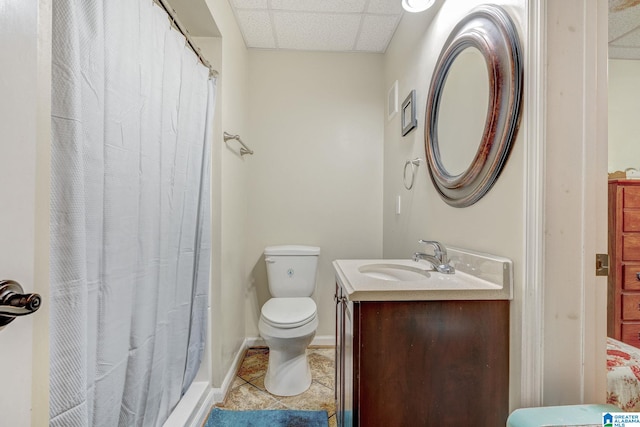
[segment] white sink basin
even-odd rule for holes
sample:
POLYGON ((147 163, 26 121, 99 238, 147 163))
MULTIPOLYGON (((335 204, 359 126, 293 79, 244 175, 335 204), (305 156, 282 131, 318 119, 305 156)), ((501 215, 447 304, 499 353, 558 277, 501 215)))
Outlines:
POLYGON ((426 279, 431 276, 431 272, 418 267, 414 267, 400 264, 382 263, 378 263, 374 264, 366 264, 358 267, 359 272, 368 277, 389 281, 418 281, 426 279))
POLYGON ((454 275, 436 272, 430 263, 422 260, 417 262, 409 259, 363 259, 337 260, 333 262, 337 280, 345 291, 350 301, 437 300, 489 300, 512 299, 513 279, 512 261, 503 257, 454 248, 447 248, 451 265, 456 268, 454 275))

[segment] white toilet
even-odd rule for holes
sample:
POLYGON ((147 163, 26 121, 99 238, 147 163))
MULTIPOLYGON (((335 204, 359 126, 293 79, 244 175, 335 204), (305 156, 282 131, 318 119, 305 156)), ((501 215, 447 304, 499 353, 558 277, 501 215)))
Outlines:
POLYGON ((311 383, 311 372, 307 358, 306 351, 314 336, 318 325, 316 304, 310 297, 315 289, 318 257, 320 253, 320 247, 288 245, 267 247, 264 251, 269 288, 272 297, 262 306, 259 324, 259 332, 269 348, 269 361, 264 383, 268 392, 280 396, 291 396, 299 394, 308 389, 311 383))

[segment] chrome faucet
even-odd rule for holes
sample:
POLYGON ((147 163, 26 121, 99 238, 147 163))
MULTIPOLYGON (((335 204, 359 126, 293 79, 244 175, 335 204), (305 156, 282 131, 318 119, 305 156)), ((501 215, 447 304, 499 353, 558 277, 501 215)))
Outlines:
POLYGON ((450 265, 446 249, 442 244, 436 241, 431 241, 420 239, 419 243, 432 246, 433 247, 434 255, 426 254, 428 253, 418 252, 414 253, 413 260, 417 262, 422 259, 432 264, 435 270, 441 273, 450 274, 456 273, 454 267, 450 265))

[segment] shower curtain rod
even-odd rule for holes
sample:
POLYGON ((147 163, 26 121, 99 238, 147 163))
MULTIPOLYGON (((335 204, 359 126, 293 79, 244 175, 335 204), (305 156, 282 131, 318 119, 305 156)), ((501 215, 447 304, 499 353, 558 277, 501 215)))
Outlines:
POLYGON ((210 77, 216 77, 220 74, 212 66, 202 55, 200 50, 193 42, 187 30, 180 22, 174 9, 168 4, 166 0, 152 0, 157 4, 168 14, 169 19, 174 27, 185 37, 187 44, 194 53, 195 53, 202 64, 209 69, 209 73, 210 77))

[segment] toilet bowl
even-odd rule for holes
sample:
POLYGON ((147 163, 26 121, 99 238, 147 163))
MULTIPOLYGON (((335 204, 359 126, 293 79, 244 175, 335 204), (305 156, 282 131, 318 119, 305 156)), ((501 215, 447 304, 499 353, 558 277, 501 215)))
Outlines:
POLYGON ((308 389, 312 379, 306 353, 306 350, 314 337, 318 324, 315 302, 310 298, 272 298, 263 306, 259 325, 260 334, 269 348, 269 358, 267 372, 265 376, 265 388, 272 394, 282 396, 291 396, 299 394, 308 389))
POLYGON ((318 324, 316 303, 310 296, 314 293, 318 258, 320 249, 316 247, 290 246, 273 246, 265 249, 269 287, 272 297, 262 306, 259 326, 260 334, 269 348, 269 360, 264 384, 267 391, 277 396, 291 396, 299 394, 308 389, 312 381, 306 350, 314 337, 318 324))

